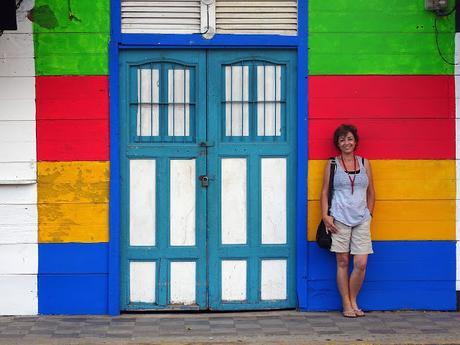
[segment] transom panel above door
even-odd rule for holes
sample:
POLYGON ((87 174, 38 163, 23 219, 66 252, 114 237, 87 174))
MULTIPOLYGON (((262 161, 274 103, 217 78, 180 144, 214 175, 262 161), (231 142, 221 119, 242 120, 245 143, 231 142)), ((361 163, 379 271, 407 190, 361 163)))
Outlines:
POLYGON ((122 53, 120 59, 120 124, 122 174, 122 268, 122 310, 182 309, 250 309, 295 307, 294 275, 295 173, 296 62, 294 52, 274 50, 130 50, 122 53))

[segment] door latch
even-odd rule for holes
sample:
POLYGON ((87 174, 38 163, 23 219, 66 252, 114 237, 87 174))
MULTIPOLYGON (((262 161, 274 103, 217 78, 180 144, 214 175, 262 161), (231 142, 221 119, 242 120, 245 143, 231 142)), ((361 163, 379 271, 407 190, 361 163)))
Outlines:
POLYGON ((206 175, 200 175, 199 178, 201 182, 201 186, 204 187, 208 187, 209 185, 209 177, 206 175))

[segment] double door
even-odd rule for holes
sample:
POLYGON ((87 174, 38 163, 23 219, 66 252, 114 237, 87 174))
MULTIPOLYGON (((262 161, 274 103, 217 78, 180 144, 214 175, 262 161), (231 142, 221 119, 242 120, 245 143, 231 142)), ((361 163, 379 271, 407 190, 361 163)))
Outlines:
POLYGON ((120 54, 120 111, 122 216, 121 260, 121 305, 123 310, 185 309, 238 310, 295 307, 295 182, 296 160, 296 60, 294 51, 268 50, 127 50, 120 54))

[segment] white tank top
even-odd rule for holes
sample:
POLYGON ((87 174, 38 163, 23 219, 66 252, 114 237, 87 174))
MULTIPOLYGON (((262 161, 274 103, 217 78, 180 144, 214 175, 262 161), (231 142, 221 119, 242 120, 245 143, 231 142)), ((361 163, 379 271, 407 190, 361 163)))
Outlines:
MULTIPOLYGON (((355 226, 367 221, 372 217, 367 206, 367 190, 369 183, 368 177, 360 156, 355 156, 358 162, 359 169, 354 182, 354 190, 352 195, 351 183, 347 173, 342 166, 338 157, 335 158, 336 166, 333 185, 334 187, 330 213, 335 219, 344 224, 350 226, 355 226)), ((354 175, 353 173, 349 175, 352 179, 354 175)))

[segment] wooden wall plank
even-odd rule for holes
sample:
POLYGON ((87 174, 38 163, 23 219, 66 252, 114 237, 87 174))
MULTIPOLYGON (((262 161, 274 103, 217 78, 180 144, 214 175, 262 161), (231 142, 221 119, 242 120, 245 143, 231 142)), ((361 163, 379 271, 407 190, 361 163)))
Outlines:
MULTIPOLYGON (((414 75, 418 74, 429 75, 448 75, 453 74, 453 66, 444 63, 440 58, 431 35, 422 35, 418 33, 357 33, 330 32, 326 33, 309 33, 309 75, 348 75, 363 74, 386 75, 414 75)), ((454 39, 454 33, 439 33, 440 48, 446 58, 453 61, 454 51, 453 45, 454 39)))
POLYGON ((35 120, 35 101, 34 97, 29 99, 0 99, 0 103, 2 111, 0 113, 0 121, 14 120, 17 121, 31 121, 35 120))
POLYGON ((362 119, 350 118, 348 119, 313 119, 309 121, 309 141, 308 146, 310 159, 324 159, 337 154, 332 139, 335 128, 342 123, 351 123, 357 126, 361 140, 357 152, 362 154, 371 159, 455 159, 455 121, 451 119, 393 119, 389 121, 385 119, 362 119))
POLYGON ((71 203, 67 204, 38 204, 38 214, 39 226, 38 231, 39 243, 59 243, 72 242, 83 243, 108 242, 109 235, 108 216, 108 203, 88 203, 84 204, 78 203, 71 203))
MULTIPOLYGON (((387 33, 392 32, 397 33, 401 32, 420 33, 434 33, 433 21, 433 17, 431 13, 424 10, 423 4, 416 1, 408 1, 402 2, 398 0, 356 0, 352 1, 340 0, 332 2, 317 0, 309 0, 309 28, 310 32, 354 32, 358 33, 369 32, 387 33)), ((440 32, 455 32, 455 21, 452 16, 439 21, 438 28, 440 32)))
POLYGON ((0 59, 13 58, 34 58, 34 53, 33 34, 30 33, 26 34, 8 33, 10 32, 6 31, 2 35, 0 39, 0 59))
POLYGON ((0 100, 28 100, 35 99, 35 77, 15 77, 17 78, 1 77, 0 75, 0 100))
POLYGON ((38 164, 34 161, 30 161, 28 162, 0 162, 0 180, 2 184, 14 184, 35 183, 37 178, 36 173, 36 166, 38 164))
POLYGON ((30 204, 28 205, 0 205, 0 244, 34 243, 38 243, 38 225, 37 204, 30 204))
POLYGON ((87 162, 73 161, 71 162, 38 162, 38 203, 42 204, 51 203, 108 203, 109 171, 109 162, 87 162))
MULTIPOLYGON (((373 242, 375 254, 369 256, 369 261, 367 275, 360 294, 360 306, 368 310, 422 309, 429 310, 455 310, 456 306, 455 275, 455 241, 434 242, 430 241, 392 241, 390 242, 373 242)), ((309 265, 308 287, 310 292, 308 296, 308 310, 336 310, 341 308, 341 304, 335 281, 335 257, 326 251, 320 248, 314 243, 310 243, 307 261, 309 265)))
MULTIPOLYGON (((456 240, 455 200, 386 200, 384 201, 377 201, 371 226, 371 232, 373 240, 382 241, 405 240, 456 240)), ((308 201, 307 233, 309 241, 314 241, 317 227, 321 218, 321 214, 319 201, 308 201)))
POLYGON ((109 157, 108 120, 37 120, 37 155, 39 161, 85 161, 108 160, 109 157))
POLYGON ((17 205, 19 204, 24 205, 37 204, 37 188, 35 184, 27 184, 25 185, 0 185, 0 205, 17 205))
POLYGON ((108 75, 108 51, 109 33, 68 33, 64 34, 46 33, 37 33, 35 37, 36 71, 37 75, 108 75))
POLYGON ((31 77, 35 76, 35 62, 34 58, 25 58, 13 57, 11 58, 0 58, 0 76, 5 77, 31 77))
POLYGON ((36 129, 35 121, 0 121, 0 162, 22 162, 20 161, 32 162, 36 161, 36 139, 35 135, 36 129))
POLYGON ((451 76, 408 76, 309 76, 309 118, 321 119, 382 118, 387 120, 408 118, 417 119, 421 118, 444 119, 455 117, 455 79, 451 76))
POLYGON ((108 314, 107 306, 108 296, 108 280, 106 274, 78 274, 64 275, 60 274, 54 275, 43 274, 38 277, 38 310, 39 314, 108 314))
POLYGON ((15 275, 24 274, 38 274, 38 243, 19 244, 15 243, 16 244, 0 244, 0 275, 6 275, 11 274, 15 275))
POLYGON ((37 77, 36 83, 37 105, 37 119, 108 119, 109 115, 108 84, 108 77, 104 76, 49 76, 45 77, 37 77))
POLYGON ((38 249, 40 261, 39 262, 39 274, 108 274, 108 243, 74 243, 54 244, 39 244, 38 249))
POLYGON ((0 275, 0 296, 8 296, 8 298, 0 298, 0 315, 36 315, 38 311, 37 282, 37 275, 0 275))
MULTIPOLYGON (((454 200, 456 197, 456 161, 452 160, 371 160, 370 163, 372 168, 377 198, 377 200, 454 200)), ((319 200, 322 184, 323 172, 327 161, 314 160, 310 160, 308 164, 309 173, 308 182, 308 200, 319 200)))

